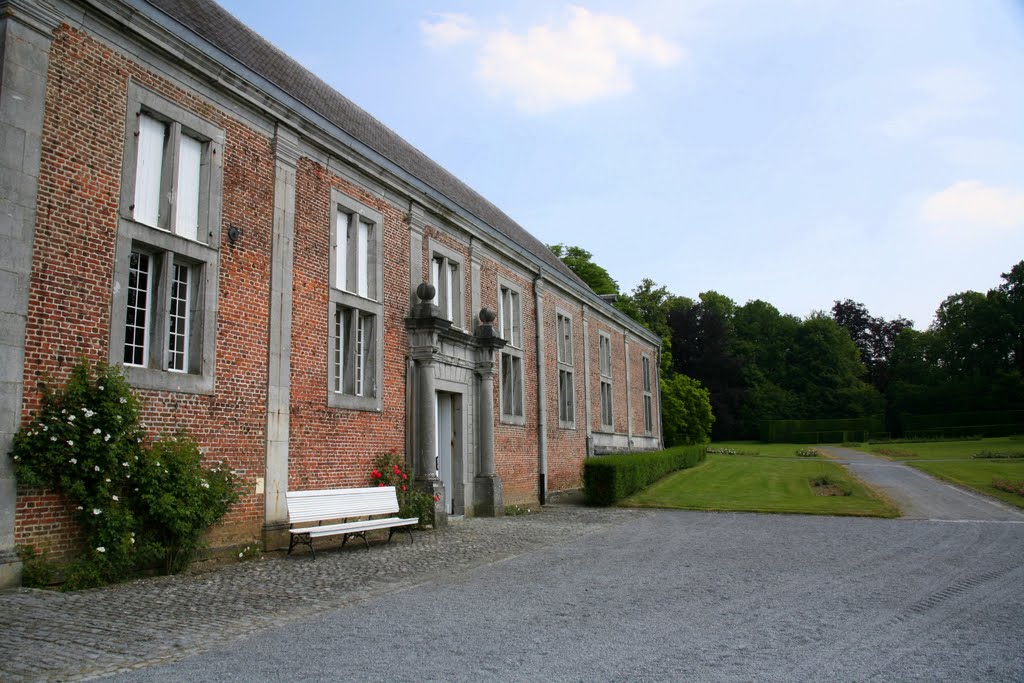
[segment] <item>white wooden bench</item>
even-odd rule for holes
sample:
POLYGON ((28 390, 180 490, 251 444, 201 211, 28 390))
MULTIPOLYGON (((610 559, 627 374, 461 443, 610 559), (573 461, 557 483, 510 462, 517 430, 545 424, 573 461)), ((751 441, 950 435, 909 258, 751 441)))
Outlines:
POLYGON ((361 536, 369 549, 366 531, 389 528, 389 542, 396 529, 405 528, 412 542, 411 527, 419 523, 419 519, 392 516, 400 510, 395 487, 370 487, 362 488, 300 491, 286 493, 291 537, 288 555, 297 544, 308 545, 315 560, 312 538, 333 535, 343 535, 342 547, 350 536, 361 536), (386 518, 372 518, 380 515, 393 515, 386 518), (367 518, 351 521, 346 521, 354 518, 367 518))

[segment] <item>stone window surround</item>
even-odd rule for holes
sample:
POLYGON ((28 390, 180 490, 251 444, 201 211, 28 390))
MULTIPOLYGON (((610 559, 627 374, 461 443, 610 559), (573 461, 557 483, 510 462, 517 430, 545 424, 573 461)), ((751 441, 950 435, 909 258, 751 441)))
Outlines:
POLYGON ((653 408, 653 375, 651 369, 651 358, 648 354, 642 353, 641 358, 642 375, 641 384, 643 399, 644 420, 645 434, 649 436, 653 434, 654 417, 653 408))
POLYGON ((613 367, 611 334, 599 329, 598 333, 599 339, 599 366, 601 406, 601 427, 607 431, 614 431, 614 391, 612 379, 613 367), (608 352, 608 374, 604 373, 603 351, 606 343, 608 352), (608 414, 609 420, 605 422, 605 396, 604 385, 608 385, 608 414))
POLYGON ((559 407, 558 414, 558 427, 562 429, 576 429, 575 413, 576 412, 574 350, 575 337, 573 329, 573 317, 568 311, 556 306, 556 355, 557 377, 558 382, 556 392, 559 407), (561 377, 563 372, 569 372, 571 399, 571 420, 561 420, 561 414, 562 398, 560 394, 562 386, 561 377), (559 330, 558 319, 563 318, 569 327, 568 354, 568 360, 561 358, 558 350, 562 349, 563 341, 559 330))
POLYGON ((445 294, 439 282, 431 282, 435 287, 439 306, 446 316, 450 315, 453 328, 465 331, 465 272, 465 257, 452 249, 442 244, 433 238, 428 238, 429 262, 428 271, 430 279, 433 280, 433 263, 436 258, 441 257, 449 263, 453 263, 457 266, 458 282, 458 288, 453 292, 452 301, 453 312, 448 312, 445 305, 441 305, 445 294))
POLYGON ((334 249, 330 250, 329 261, 328 300, 327 319, 328 333, 324 350, 327 405, 333 408, 381 412, 383 408, 384 317, 383 312, 383 269, 380 257, 383 252, 383 234, 384 223, 382 214, 337 189, 332 187, 331 196, 330 227, 331 245, 338 239, 338 213, 355 214, 373 225, 372 252, 369 256, 367 266, 371 283, 370 290, 377 293, 377 300, 364 298, 352 293, 337 289, 333 285, 336 266, 334 262, 334 249), (368 364, 372 363, 370 387, 373 391, 368 393, 364 378, 364 396, 335 392, 334 384, 335 313, 339 305, 366 313, 374 317, 373 346, 366 351, 368 364))
MULTIPOLYGON (((216 334, 216 317, 219 275, 219 253, 223 173, 222 164, 224 132, 191 112, 130 81, 128 87, 117 242, 114 272, 108 359, 111 364, 121 366, 129 383, 136 388, 202 394, 214 394, 216 334), (195 309, 192 373, 173 372, 159 367, 142 367, 123 364, 124 342, 131 251, 142 251, 163 257, 168 269, 170 262, 188 263, 196 274, 195 309), (132 207, 134 201, 137 154, 137 130, 142 112, 177 123, 207 144, 211 169, 201 189, 199 235, 207 238, 205 243, 191 240, 159 228, 155 228, 133 221, 132 207)), ((162 344, 161 337, 153 334, 150 344, 162 344)), ((149 354, 159 362, 164 353, 149 354)), ((166 293, 160 291, 158 301, 165 299, 166 293)))
MULTIPOLYGON (((505 389, 502 383, 504 374, 503 367, 499 366, 499 413, 501 423, 521 426, 525 426, 525 385, 523 348, 514 346, 510 341, 500 352, 501 363, 505 362, 506 357, 517 357, 520 369, 519 376, 520 390, 519 394, 522 398, 522 414, 518 415, 506 412, 505 399, 505 389)), ((520 344, 526 344, 523 340, 522 312, 523 302, 522 287, 513 281, 498 274, 496 291, 499 302, 502 298, 501 289, 506 288, 516 293, 519 307, 519 326, 520 344)), ((500 315, 504 313, 500 304, 496 307, 500 315)))

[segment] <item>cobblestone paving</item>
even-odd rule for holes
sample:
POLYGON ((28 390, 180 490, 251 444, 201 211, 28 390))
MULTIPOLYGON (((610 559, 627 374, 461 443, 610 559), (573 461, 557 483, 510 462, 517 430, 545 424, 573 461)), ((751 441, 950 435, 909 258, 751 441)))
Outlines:
POLYGON ((369 551, 360 543, 318 553, 315 561, 307 554, 243 562, 206 573, 141 580, 101 589, 72 593, 19 589, 0 593, 0 681, 82 680, 143 667, 202 652, 209 648, 278 625, 356 603, 381 594, 466 571, 590 533, 604 530, 648 514, 641 511, 553 506, 531 515, 493 519, 466 519, 438 531, 416 532, 412 545, 405 534, 396 535, 391 544, 373 543, 369 551))

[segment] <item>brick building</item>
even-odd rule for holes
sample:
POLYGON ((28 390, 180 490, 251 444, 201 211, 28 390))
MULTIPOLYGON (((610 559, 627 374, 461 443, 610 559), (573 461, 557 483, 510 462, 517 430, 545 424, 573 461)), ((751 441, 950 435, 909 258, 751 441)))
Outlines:
POLYGON ((208 0, 0 0, 2 155, 0 159, 0 321, 0 586, 17 581, 16 543, 60 553, 74 546, 74 523, 60 499, 48 492, 17 489, 7 455, 13 435, 39 402, 38 379, 62 379, 80 356, 119 364, 144 402, 144 422, 154 434, 186 426, 211 458, 227 460, 251 485, 214 536, 221 546, 262 538, 273 548, 287 530, 286 490, 364 485, 374 456, 391 449, 404 454, 421 484, 435 489, 442 524, 448 515, 500 515, 505 505, 534 503, 581 484, 581 462, 588 453, 651 449, 661 446, 657 371, 660 340, 596 296, 535 238, 478 194, 208 0))

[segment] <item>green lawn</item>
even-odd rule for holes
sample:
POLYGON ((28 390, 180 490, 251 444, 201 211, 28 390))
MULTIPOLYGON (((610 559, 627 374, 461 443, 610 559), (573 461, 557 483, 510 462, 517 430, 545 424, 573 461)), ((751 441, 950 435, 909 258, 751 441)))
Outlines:
POLYGON ((925 462, 907 462, 907 464, 946 481, 969 488, 1004 501, 1016 506, 1024 508, 1024 496, 1000 490, 991 485, 993 480, 1000 479, 1012 482, 1024 482, 1024 460, 952 460, 925 462))
POLYGON ((804 449, 817 449, 816 445, 781 444, 777 443, 764 443, 753 441, 734 441, 730 442, 716 442, 708 446, 712 449, 723 449, 737 452, 737 457, 795 458, 797 450, 804 449))
POLYGON ((972 455, 982 450, 1003 452, 1008 451, 1024 452, 1024 440, 1005 438, 988 438, 977 440, 963 440, 932 442, 916 442, 866 445, 861 449, 897 460, 910 459, 947 459, 970 460, 972 455))
POLYGON ((878 496, 842 467, 822 459, 795 458, 796 445, 778 445, 748 444, 744 450, 760 450, 760 457, 721 455, 711 454, 705 463, 667 476, 647 489, 623 501, 622 506, 692 509, 703 510, 895 517, 900 514, 892 504, 878 496), (820 496, 815 493, 809 481, 821 476, 827 476, 849 488, 853 494, 848 496, 820 496))

